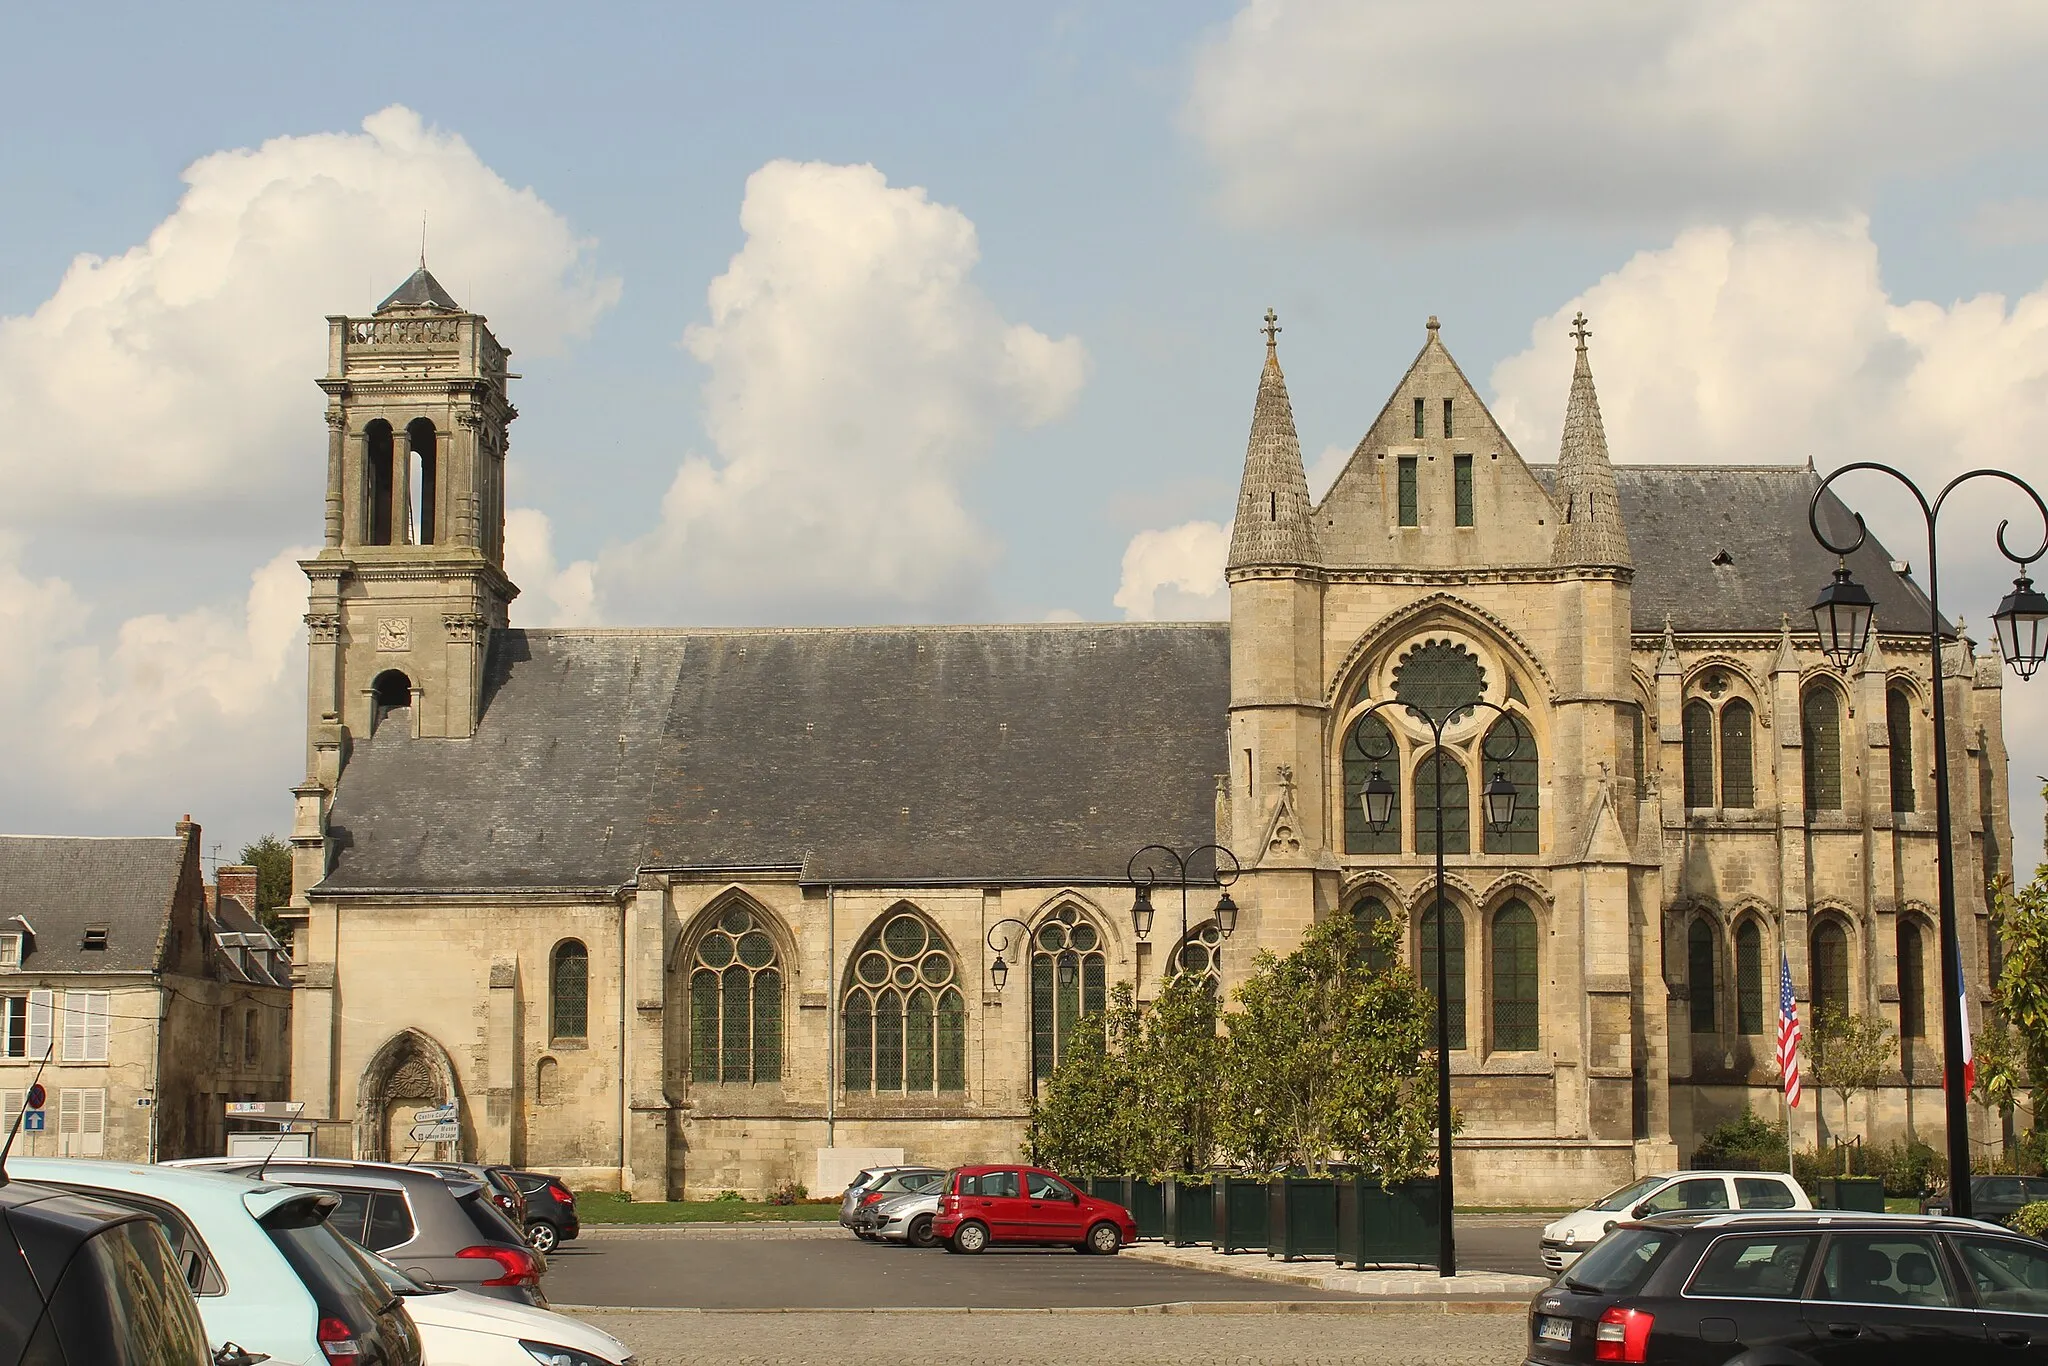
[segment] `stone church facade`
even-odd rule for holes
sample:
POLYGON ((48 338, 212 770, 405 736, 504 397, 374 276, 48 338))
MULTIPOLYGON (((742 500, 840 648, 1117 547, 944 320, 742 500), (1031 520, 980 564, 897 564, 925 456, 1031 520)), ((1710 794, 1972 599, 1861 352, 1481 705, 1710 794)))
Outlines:
MULTIPOLYGON (((1228 991, 1262 947, 1284 952, 1321 916, 1400 915, 1416 962, 1433 978, 1436 915, 1447 915, 1460 1189, 1473 1201, 1575 1199, 1674 1163, 1745 1104, 1776 1116, 1775 985, 1782 951, 1801 996, 1891 1018, 1905 1036, 1899 1075, 1829 1130, 1940 1140, 1929 658, 1911 626, 1925 598, 1874 540, 1850 566, 1881 602, 1877 643, 1846 678, 1827 668, 1800 616, 1834 565, 1805 531, 1812 467, 1616 466, 1609 460, 1582 327, 1558 462, 1526 464, 1429 326, 1425 344, 1325 498, 1312 500, 1270 332, 1229 555, 1230 622, 833 629, 519 630, 503 565, 508 352, 422 268, 370 316, 329 318, 327 544, 303 565, 310 579, 307 779, 295 790, 294 1088, 341 1149, 403 1156, 414 1109, 457 1103, 463 1155, 542 1168, 648 1199, 814 1182, 822 1150, 901 1149, 911 1160, 952 1163, 1014 1156, 1034 1094, 1079 1019, 1121 981, 1147 1001, 1171 971, 1209 972, 1228 991), (1153 932, 1135 935, 1126 861, 1148 843, 1190 850, 1216 840, 1238 856, 1235 933, 1220 933, 1206 860, 1183 933, 1178 887, 1155 889, 1153 932), (1492 705, 1446 729, 1441 830, 1429 732, 1383 699, 1472 686, 1492 705), (1514 825, 1488 829, 1477 798, 1498 769, 1521 793, 1514 825), (1397 788, 1394 819, 1369 827, 1359 794, 1376 769, 1397 788), (1449 869, 1443 905, 1432 897, 1436 840, 1449 869)), ((1945 665, 1964 954, 1978 1019, 1991 973, 1985 884, 2010 868, 1999 666, 1955 632, 1945 665)), ((1812 1089, 1796 1131, 1813 1139, 1812 1089)))

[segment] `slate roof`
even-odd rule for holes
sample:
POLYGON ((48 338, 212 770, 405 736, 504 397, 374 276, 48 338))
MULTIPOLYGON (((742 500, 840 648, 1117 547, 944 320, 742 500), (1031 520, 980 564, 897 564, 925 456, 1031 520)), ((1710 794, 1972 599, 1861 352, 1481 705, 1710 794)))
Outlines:
POLYGON ((461 307, 427 269, 424 263, 376 308, 377 314, 399 307, 426 307, 455 312, 461 311, 461 307))
POLYGON ((52 836, 0 836, 0 915, 24 919, 34 931, 34 942, 23 970, 37 972, 147 972, 157 967, 159 947, 179 884, 187 845, 183 836, 116 838, 52 836), (89 951, 81 947, 86 926, 106 926, 107 948, 89 951))
POLYGON ((210 932, 217 952, 212 966, 222 980, 254 986, 289 987, 290 957, 253 914, 236 897, 220 897, 208 912, 210 932))
POLYGON ((1227 567, 1312 565, 1318 561, 1311 516, 1312 505, 1288 392, 1273 343, 1269 340, 1252 421, 1227 567))
MULTIPOLYGON (((1802 466, 1637 466, 1613 467, 1622 516, 1634 562, 1632 629, 1637 632, 1661 631, 1667 611, 1679 632, 1776 632, 1788 611, 1796 631, 1811 631, 1809 607, 1836 567, 1836 558, 1817 545, 1808 526, 1808 508, 1821 477, 1802 466)), ((1873 535, 1848 562, 1852 572, 1878 603, 1878 624, 1885 630, 1925 630, 1927 600, 1915 582, 1890 570, 1891 553, 1873 535)), ((1823 525, 1831 535, 1843 540, 1854 527, 1854 516, 1831 488, 1823 506, 1823 525)), ((1558 467, 1531 465, 1532 472, 1554 495, 1558 467)))
POLYGON ((412 740, 400 716, 355 747, 329 818, 337 852, 324 891, 576 888, 622 884, 640 867, 800 868, 805 881, 1003 883, 1122 880, 1130 853, 1155 840, 1187 847, 1213 839, 1215 776, 1226 772, 1229 634, 1224 623, 768 630, 508 630, 493 637, 480 726, 471 740, 412 740))

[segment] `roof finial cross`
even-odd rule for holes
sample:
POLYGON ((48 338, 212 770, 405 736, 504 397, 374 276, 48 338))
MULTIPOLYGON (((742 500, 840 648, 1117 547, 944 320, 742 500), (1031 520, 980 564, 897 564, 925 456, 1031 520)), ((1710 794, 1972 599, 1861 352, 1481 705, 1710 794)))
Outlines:
POLYGON ((1586 340, 1591 334, 1585 315, 1581 311, 1575 314, 1574 325, 1570 334, 1575 338, 1577 350, 1582 352, 1587 349, 1586 340))
POLYGON ((1277 323, 1277 314, 1270 306, 1266 311, 1264 317, 1264 325, 1260 330, 1265 335, 1267 347, 1270 355, 1276 353, 1276 335, 1283 330, 1277 323))

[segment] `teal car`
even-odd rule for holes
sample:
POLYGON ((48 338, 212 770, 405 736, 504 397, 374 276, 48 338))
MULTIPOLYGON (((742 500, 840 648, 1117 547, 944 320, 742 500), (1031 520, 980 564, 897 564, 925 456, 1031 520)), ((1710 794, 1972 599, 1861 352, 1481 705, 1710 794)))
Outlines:
POLYGON ((150 1213, 159 1222, 197 1301, 209 1344, 216 1349, 231 1341, 250 1353, 265 1353, 276 1365, 422 1366, 420 1334, 401 1303, 326 1220, 338 1201, 332 1193, 272 1184, 222 1172, 81 1159, 9 1157, 9 1177, 88 1194, 150 1213))

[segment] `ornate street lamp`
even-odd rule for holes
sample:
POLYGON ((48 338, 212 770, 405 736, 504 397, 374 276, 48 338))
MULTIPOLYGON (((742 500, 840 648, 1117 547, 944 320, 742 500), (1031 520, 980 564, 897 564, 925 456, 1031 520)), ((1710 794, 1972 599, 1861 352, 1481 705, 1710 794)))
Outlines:
POLYGON ((1151 888, 1149 880, 1138 884, 1135 892, 1132 911, 1133 925, 1136 938, 1142 942, 1147 939, 1154 923, 1155 911, 1151 901, 1151 888))
POLYGON ((2004 470, 1976 469, 1955 477, 1930 501, 1906 474, 1879 462, 1861 461, 1842 466, 1820 482, 1809 505, 1809 525, 1816 542, 1839 558, 1839 567, 1813 608, 1822 651, 1844 673, 1866 644, 1875 605, 1848 573, 1845 559, 1865 543, 1868 533, 1862 516, 1855 513, 1856 533, 1847 544, 1836 544, 1820 527, 1820 503, 1831 483, 1847 473, 1868 469, 1889 475, 1910 490, 1923 513, 1927 542, 1927 643, 1930 654, 1937 839, 1936 857, 1947 1141, 1951 1212, 1962 1218, 1972 1215, 1967 1091, 1960 1083, 1965 1074, 1960 945, 1957 932, 1943 654, 1944 642, 1939 601, 1938 517, 1949 495, 1962 484, 1978 478, 2002 479, 2026 494, 2040 514, 2044 529, 2042 544, 2027 556, 2015 555, 2006 542, 2009 521, 2001 521, 1995 537, 1999 552, 2021 569, 2013 588, 1993 616, 2004 661, 2023 679, 2030 678, 2048 656, 2048 603, 2027 578, 2026 568, 2048 551, 2048 506, 2028 483, 2004 470))
POLYGON ((1509 719, 1510 746, 1506 754, 1487 754, 1484 738, 1480 744, 1481 758, 1496 763, 1494 777, 1483 787, 1482 802, 1485 822, 1498 833, 1505 833, 1513 823, 1518 794, 1504 767, 1520 751, 1522 722, 1505 708, 1477 696, 1477 678, 1473 679, 1473 695, 1428 709, 1400 696, 1372 704, 1351 723, 1348 743, 1374 766, 1360 796, 1368 823, 1376 834, 1384 831, 1392 816, 1394 789, 1380 774, 1380 765, 1394 758, 1392 735, 1382 722, 1380 729, 1388 747, 1378 752, 1368 745, 1365 723, 1384 708, 1399 706, 1430 730, 1434 765, 1436 961, 1437 1114, 1440 1230, 1439 1273, 1447 1279, 1457 1274, 1453 1221, 1455 1208, 1450 1087, 1447 924, 1444 897, 1445 886, 1443 740, 1447 727, 1482 707, 1509 719))
POLYGON ((1018 941, 1018 934, 1028 939, 1030 927, 1023 921, 1014 917, 1006 917, 992 924, 984 939, 993 955, 988 973, 999 996, 1006 982, 1009 971, 1007 955, 1012 945, 1018 941), (1017 934, 1008 933, 1006 926, 1015 926, 1017 934))
POLYGON ((1154 862, 1161 862, 1170 867, 1181 892, 1181 945, 1184 949, 1188 934, 1188 888, 1193 881, 1189 871, 1198 855, 1212 854, 1212 878, 1221 891, 1213 916, 1220 935, 1227 940, 1234 932, 1240 912, 1228 889, 1242 872, 1238 859, 1228 848, 1214 844, 1199 846, 1184 853, 1167 846, 1154 844, 1138 849, 1127 865, 1127 879, 1135 888, 1132 912, 1134 932, 1141 942, 1147 939, 1155 921, 1150 892, 1154 882, 1165 879, 1155 875, 1154 862), (1155 860, 1147 860, 1147 854, 1160 856, 1155 860), (1140 861, 1146 861, 1141 874, 1140 861))

